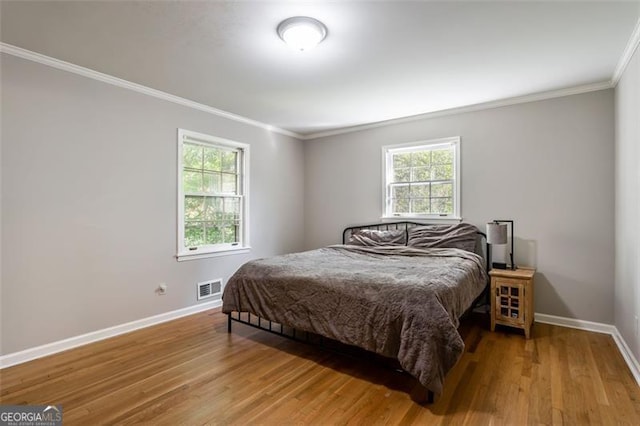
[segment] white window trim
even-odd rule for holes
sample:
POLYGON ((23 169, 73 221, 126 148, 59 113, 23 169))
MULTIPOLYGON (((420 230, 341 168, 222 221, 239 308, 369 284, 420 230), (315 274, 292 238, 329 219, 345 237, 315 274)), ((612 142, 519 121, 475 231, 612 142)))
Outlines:
POLYGON ((415 220, 442 221, 457 222, 462 220, 461 211, 461 166, 460 136, 452 137, 406 143, 402 144, 387 145, 382 147, 382 214, 381 218, 383 221, 388 220, 415 220), (390 162, 392 153, 405 152, 411 152, 428 145, 453 145, 455 158, 454 163, 455 193, 453 199, 453 214, 449 215, 417 214, 411 214, 389 215, 388 210, 389 182, 392 180, 390 162))
POLYGON ((177 230, 177 253, 176 257, 178 261, 192 260, 229 255, 249 253, 251 248, 249 242, 249 175, 250 145, 208 135, 183 129, 178 129, 177 148, 178 161, 177 180, 178 191, 177 206, 177 215, 178 219, 177 230), (243 150, 241 168, 241 185, 243 200, 241 204, 241 232, 240 245, 222 244, 200 247, 195 250, 186 250, 184 246, 184 199, 183 176, 183 154, 182 149, 184 141, 227 147, 243 150))

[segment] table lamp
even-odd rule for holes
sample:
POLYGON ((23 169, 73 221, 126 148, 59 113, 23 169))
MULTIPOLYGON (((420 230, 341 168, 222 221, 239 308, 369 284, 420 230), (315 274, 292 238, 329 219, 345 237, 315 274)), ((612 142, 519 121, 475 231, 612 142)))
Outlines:
MULTIPOLYGON (((511 220, 495 220, 486 224, 487 243, 493 245, 498 245, 507 244, 508 241, 507 224, 511 224, 511 234, 510 269, 515 270, 516 268, 514 261, 514 222, 511 220)), ((507 269, 507 263, 492 262, 492 268, 499 269, 507 269)))

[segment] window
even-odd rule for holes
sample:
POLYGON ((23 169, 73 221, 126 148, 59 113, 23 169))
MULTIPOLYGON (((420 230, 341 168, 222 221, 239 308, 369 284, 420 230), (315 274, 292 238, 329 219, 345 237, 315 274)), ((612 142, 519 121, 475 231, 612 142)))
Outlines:
POLYGON ((249 146, 215 137, 179 129, 178 138, 178 260, 187 260, 248 250, 247 201, 249 146))
POLYGON ((383 209, 383 216, 390 218, 407 217, 411 218, 446 219, 460 219, 460 137, 452 137, 443 139, 383 147, 384 204, 383 209))

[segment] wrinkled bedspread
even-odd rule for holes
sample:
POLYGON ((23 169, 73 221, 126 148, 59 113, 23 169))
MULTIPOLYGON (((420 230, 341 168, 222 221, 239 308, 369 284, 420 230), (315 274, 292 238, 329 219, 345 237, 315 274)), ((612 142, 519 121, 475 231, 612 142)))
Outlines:
POLYGON ((485 288, 487 277, 481 256, 459 249, 417 249, 403 246, 365 247, 337 245, 309 251, 250 261, 245 264, 231 277, 224 290, 222 312, 227 313, 234 311, 249 312, 263 318, 301 330, 315 333, 389 357, 396 358, 403 369, 418 379, 428 389, 439 395, 446 374, 457 362, 464 350, 464 343, 457 330, 459 318, 485 288))

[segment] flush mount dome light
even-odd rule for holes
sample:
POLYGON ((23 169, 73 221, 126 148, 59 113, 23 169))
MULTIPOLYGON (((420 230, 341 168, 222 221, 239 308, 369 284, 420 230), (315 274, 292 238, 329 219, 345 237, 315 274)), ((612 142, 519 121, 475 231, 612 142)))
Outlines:
POLYGON ((297 16, 283 20, 277 27, 277 31, 281 39, 286 43, 297 50, 303 51, 311 49, 321 42, 327 36, 327 27, 321 22, 311 17, 297 16))

